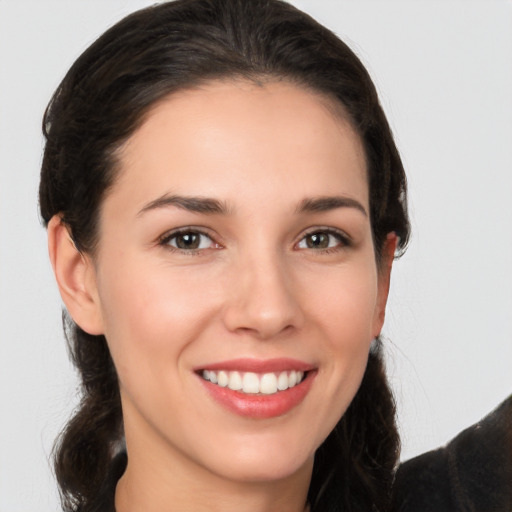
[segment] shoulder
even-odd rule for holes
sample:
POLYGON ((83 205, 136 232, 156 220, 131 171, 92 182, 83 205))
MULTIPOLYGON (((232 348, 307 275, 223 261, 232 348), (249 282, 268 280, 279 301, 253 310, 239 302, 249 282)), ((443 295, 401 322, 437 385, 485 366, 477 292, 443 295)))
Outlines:
POLYGON ((478 423, 460 433, 446 447, 423 454, 402 464, 397 471, 393 501, 393 512, 512 512, 512 395, 495 410, 478 423))

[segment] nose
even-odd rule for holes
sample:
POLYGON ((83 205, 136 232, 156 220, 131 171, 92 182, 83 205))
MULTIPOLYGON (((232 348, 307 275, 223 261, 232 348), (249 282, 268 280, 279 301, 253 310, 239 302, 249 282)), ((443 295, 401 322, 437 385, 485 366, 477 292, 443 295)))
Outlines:
POLYGON ((284 262, 276 256, 272 256, 266 255, 238 261, 232 268, 230 283, 231 292, 225 305, 223 317, 226 328, 232 332, 249 335, 257 339, 264 340, 272 339, 285 332, 300 328, 303 323, 303 313, 294 281, 284 262))

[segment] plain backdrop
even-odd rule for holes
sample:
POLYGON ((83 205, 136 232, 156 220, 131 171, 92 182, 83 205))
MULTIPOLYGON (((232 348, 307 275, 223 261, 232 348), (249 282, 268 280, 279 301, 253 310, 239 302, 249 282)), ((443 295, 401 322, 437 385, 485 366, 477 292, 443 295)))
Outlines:
MULTIPOLYGON (((396 262, 385 330, 389 372, 398 402, 404 459, 440 445, 491 410, 512 391, 512 2, 504 0, 302 0, 295 3, 332 29, 356 51, 374 77, 408 171, 413 238, 406 256, 396 262)), ((142 0, 0 0, 0 512, 58 511, 57 491, 48 463, 53 440, 76 402, 76 379, 68 361, 61 328, 60 301, 47 258, 45 233, 37 214, 37 187, 42 148, 40 124, 45 105, 69 66, 102 31, 129 12, 154 2, 142 0)))

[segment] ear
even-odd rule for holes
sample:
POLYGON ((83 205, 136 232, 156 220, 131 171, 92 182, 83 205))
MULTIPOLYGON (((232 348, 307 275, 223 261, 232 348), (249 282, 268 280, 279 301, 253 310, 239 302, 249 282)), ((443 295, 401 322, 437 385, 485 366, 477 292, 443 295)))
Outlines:
POLYGON ((100 305, 96 283, 96 275, 92 260, 89 256, 78 251, 70 235, 67 227, 59 215, 54 215, 48 225, 48 243, 49 255, 61 296, 68 312, 72 318, 84 331, 94 335, 103 334, 103 324, 100 305))
POLYGON ((375 313, 374 318, 373 337, 377 337, 380 333, 384 323, 385 317, 386 306, 389 292, 391 271, 398 242, 398 236, 393 232, 388 234, 382 250, 381 259, 378 270, 378 289, 375 313))

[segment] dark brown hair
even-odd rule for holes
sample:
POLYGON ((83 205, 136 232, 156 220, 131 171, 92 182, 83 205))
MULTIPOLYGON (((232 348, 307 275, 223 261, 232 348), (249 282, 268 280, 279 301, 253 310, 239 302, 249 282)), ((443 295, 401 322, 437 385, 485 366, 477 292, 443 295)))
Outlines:
MULTIPOLYGON (((403 251, 408 241, 409 227, 406 209, 406 179, 401 161, 373 84, 365 68, 351 50, 331 32, 291 5, 278 0, 176 0, 141 10, 123 19, 100 37, 75 62, 52 97, 43 119, 43 130, 46 140, 40 183, 40 211, 45 224, 58 213, 67 226, 78 250, 93 253, 96 245, 99 207, 118 170, 116 151, 142 123, 150 109, 171 93, 216 79, 243 79, 252 81, 285 80, 318 92, 339 101, 362 141, 366 155, 370 198, 370 214, 377 261, 388 233, 395 232, 399 237, 399 251, 403 251)), ((386 510, 398 452, 394 402, 385 377, 379 340, 375 340, 361 387, 346 413, 317 452, 308 498, 313 512, 341 510, 386 510)), ((122 415, 116 371, 104 336, 89 335, 66 317, 66 330, 72 358, 81 376, 83 393, 80 407, 62 434, 55 450, 55 465, 64 510, 89 512, 102 507, 98 500, 114 464, 114 456, 122 444, 122 415)))

